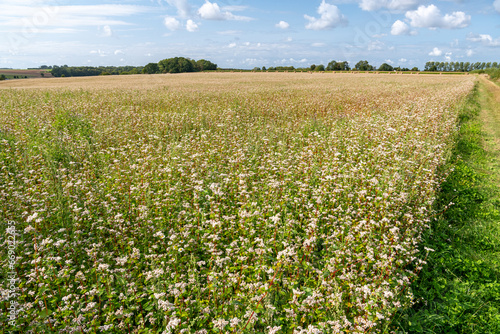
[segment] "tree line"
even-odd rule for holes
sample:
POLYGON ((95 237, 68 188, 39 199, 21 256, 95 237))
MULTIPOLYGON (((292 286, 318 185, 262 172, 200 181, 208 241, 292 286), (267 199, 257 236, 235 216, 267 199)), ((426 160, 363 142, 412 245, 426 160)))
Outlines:
POLYGON ((142 73, 146 74, 167 73, 184 73, 191 72, 212 71, 217 70, 217 64, 215 64, 210 61, 204 59, 198 60, 193 60, 188 58, 180 57, 175 57, 162 60, 157 63, 150 63, 145 66, 142 73))
POLYGON ((97 67, 85 66, 71 67, 67 65, 59 66, 47 66, 45 65, 39 68, 50 69, 51 74, 55 77, 69 77, 88 76, 111 75, 141 74, 172 73, 199 72, 200 71, 215 70, 217 69, 217 65, 205 59, 197 60, 198 61, 182 57, 175 57, 162 60, 157 63, 150 63, 145 66, 121 66, 117 67, 113 66, 103 66, 97 67))
MULTIPOLYGON (((394 67, 386 63, 382 64, 378 69, 367 61, 363 60, 357 62, 353 68, 351 68, 348 61, 341 61, 331 60, 326 67, 322 64, 318 65, 314 64, 306 68, 302 67, 296 68, 292 66, 284 66, 272 67, 266 68, 265 66, 261 68, 256 66, 252 71, 352 71, 376 71, 374 70, 383 71, 410 71, 410 69, 398 67, 394 67)), ((411 71, 415 71, 419 71, 418 67, 414 67, 411 71)))
POLYGON ((436 62, 430 61, 425 64, 424 72, 425 71, 453 72, 468 72, 478 70, 483 70, 493 68, 500 68, 500 64, 496 62, 477 62, 473 63, 469 62, 436 62))
POLYGON ((125 66, 121 66, 117 67, 113 66, 105 66, 95 67, 87 66, 71 67, 67 65, 60 66, 54 65, 50 71, 54 77, 71 77, 88 76, 111 75, 139 74, 140 74, 143 68, 144 67, 125 66))
MULTIPOLYGON (((182 57, 174 57, 161 60, 157 63, 150 63, 144 66, 135 67, 133 66, 123 66, 117 67, 111 66, 89 67, 91 66, 71 67, 66 65, 62 66, 49 66, 43 65, 41 68, 49 69, 54 77, 87 76, 137 74, 178 73, 208 71, 213 71, 218 69, 217 64, 204 59, 198 60, 182 57)), ((348 61, 341 61, 331 60, 326 67, 322 64, 319 65, 313 64, 308 67, 281 66, 271 67, 255 67, 252 71, 314 71, 318 72, 325 71, 419 71, 418 66, 411 69, 403 67, 394 67, 388 63, 384 63, 377 68, 369 63, 367 60, 359 60, 352 69, 348 61)), ((493 69, 500 69, 500 64, 496 62, 438 62, 430 61, 425 64, 424 71, 437 72, 466 72, 493 69)))

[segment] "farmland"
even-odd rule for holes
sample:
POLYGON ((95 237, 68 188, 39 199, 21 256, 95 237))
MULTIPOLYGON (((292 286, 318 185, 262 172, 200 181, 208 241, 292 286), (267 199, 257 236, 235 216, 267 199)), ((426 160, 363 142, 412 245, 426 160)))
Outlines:
MULTIPOLYGON (((10 329, 39 332, 234 333, 351 333, 382 332, 397 311, 412 304, 411 283, 424 265, 428 250, 420 247, 422 233, 428 228, 437 191, 447 172, 441 168, 449 156, 457 129, 458 107, 474 87, 475 76, 272 73, 199 73, 193 74, 7 81, 0 84, 0 207, 1 233, 2 276, 9 277, 8 236, 17 233, 15 272, 21 310, 10 329)), ((1 323, 8 323, 8 298, 4 297, 1 323)), ((2 296, 8 296, 11 287, 3 281, 2 296)))
POLYGON ((22 69, 18 70, 14 69, 0 69, 0 75, 4 75, 7 79, 20 78, 41 78, 52 77, 51 73, 49 71, 45 70, 40 70, 36 69, 32 70, 26 70, 22 69))

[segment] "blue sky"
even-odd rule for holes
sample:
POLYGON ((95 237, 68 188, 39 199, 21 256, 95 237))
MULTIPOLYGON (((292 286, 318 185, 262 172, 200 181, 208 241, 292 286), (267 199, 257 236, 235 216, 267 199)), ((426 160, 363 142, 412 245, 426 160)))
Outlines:
POLYGON ((500 61, 500 0, 324 0, 302 1, 224 0, 146 0, 105 1, 35 0, 0 0, 0 67, 23 68, 45 65, 142 65, 175 56, 212 60, 221 67, 247 68, 282 65, 304 67, 314 64, 326 64, 332 60, 346 60, 354 64, 360 60, 367 60, 376 67, 385 62, 397 66, 422 68, 426 61, 500 61))

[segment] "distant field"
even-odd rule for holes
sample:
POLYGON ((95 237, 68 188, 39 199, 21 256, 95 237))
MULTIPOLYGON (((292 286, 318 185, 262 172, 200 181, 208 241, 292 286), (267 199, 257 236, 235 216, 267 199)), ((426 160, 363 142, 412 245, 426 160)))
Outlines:
MULTIPOLYGON (((435 75, 264 73, 200 73, 176 75, 140 75, 5 81, 0 87, 0 136, 0 220, 14 222, 0 226, 0 244, 8 245, 8 234, 17 230, 19 243, 15 249, 20 296, 16 299, 23 308, 13 326, 5 326, 6 330, 42 332, 232 333, 353 333, 382 332, 397 311, 413 303, 410 284, 425 263, 426 251, 420 248, 421 236, 432 216, 437 187, 446 175, 437 172, 449 155, 457 128, 457 107, 473 88, 475 76, 435 75)), ((3 277, 9 273, 7 247, 0 248, 3 277)), ((8 303, 3 300, 0 322, 7 323, 8 303)), ((8 280, 2 280, 2 293, 9 293, 8 280)))
POLYGON ((23 78, 27 77, 30 78, 48 78, 53 76, 46 70, 12 70, 0 69, 0 75, 3 74, 8 79, 13 79, 15 75, 16 76, 23 78))

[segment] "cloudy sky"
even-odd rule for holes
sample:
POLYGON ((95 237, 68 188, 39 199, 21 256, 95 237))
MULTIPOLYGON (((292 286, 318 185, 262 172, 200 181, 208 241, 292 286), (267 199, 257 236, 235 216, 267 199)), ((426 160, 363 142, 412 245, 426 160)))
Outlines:
POLYGON ((326 64, 332 60, 347 60, 354 64, 361 59, 377 66, 384 62, 397 66, 422 68, 426 61, 500 61, 500 0, 310 0, 306 1, 258 0, 71 0, 0 0, 0 67, 18 68, 37 67, 41 65, 142 65, 175 56, 210 59, 221 67, 247 68, 282 65, 304 67, 314 64, 326 64))

